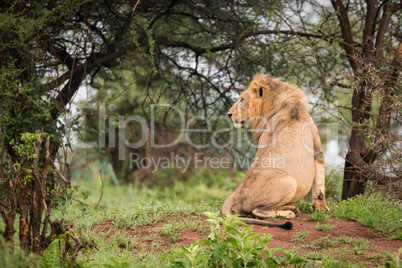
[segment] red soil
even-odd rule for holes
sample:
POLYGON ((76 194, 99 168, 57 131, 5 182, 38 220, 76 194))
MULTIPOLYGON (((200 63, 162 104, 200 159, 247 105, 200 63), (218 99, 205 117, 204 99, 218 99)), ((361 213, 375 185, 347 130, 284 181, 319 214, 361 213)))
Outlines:
MULTIPOLYGON (((281 228, 273 227, 254 226, 252 231, 264 234, 273 234, 273 240, 267 244, 270 248, 278 246, 282 246, 286 249, 298 248, 300 255, 305 255, 311 252, 321 253, 327 253, 331 249, 331 254, 335 257, 341 254, 342 248, 349 248, 344 258, 357 258, 352 262, 360 262, 364 265, 370 265, 382 264, 386 258, 378 258, 374 259, 369 257, 386 250, 395 253, 402 247, 402 241, 388 238, 381 235, 373 228, 364 226, 357 222, 333 218, 327 223, 332 225, 332 230, 326 231, 320 231, 316 230, 317 222, 307 220, 309 214, 302 214, 300 218, 292 220, 293 226, 293 230, 285 230, 281 228), (334 249, 326 248, 320 251, 315 251, 309 248, 302 247, 306 245, 327 236, 331 236, 332 239, 342 236, 358 239, 362 238, 367 239, 370 243, 369 249, 361 255, 353 255, 353 249, 347 244, 340 244, 334 249), (302 243, 297 243, 293 241, 295 234, 301 231, 308 231, 309 233, 302 243)), ((151 250, 152 243, 158 243, 159 247, 157 251, 170 248, 173 246, 177 247, 181 245, 187 246, 192 243, 208 235, 208 233, 201 234, 190 230, 180 230, 180 240, 174 244, 169 237, 158 232, 158 229, 164 226, 172 218, 168 218, 166 222, 159 222, 152 225, 142 226, 135 229, 116 230, 112 222, 107 222, 93 227, 93 231, 97 234, 102 233, 107 234, 107 237, 113 236, 117 231, 123 231, 137 240, 137 249, 145 248, 147 250, 151 250)), ((279 223, 285 223, 287 220, 275 220, 279 223)), ((181 220, 186 220, 189 218, 184 216, 181 220)))

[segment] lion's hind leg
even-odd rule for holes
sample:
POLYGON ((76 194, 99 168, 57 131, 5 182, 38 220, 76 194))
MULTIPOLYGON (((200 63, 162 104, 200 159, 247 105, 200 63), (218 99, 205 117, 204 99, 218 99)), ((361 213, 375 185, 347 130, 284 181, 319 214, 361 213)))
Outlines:
POLYGON ((266 211, 258 208, 252 211, 252 214, 257 217, 262 219, 267 218, 283 217, 290 220, 295 218, 295 216, 296 216, 294 212, 290 210, 270 210, 266 211))
POLYGON ((293 211, 296 215, 297 214, 301 211, 295 206, 291 205, 285 205, 283 206, 278 208, 278 210, 289 210, 293 211))
POLYGON ((288 205, 294 197, 296 193, 297 187, 297 181, 293 177, 287 176, 275 178, 268 183, 266 190, 266 194, 263 199, 261 199, 256 208, 252 210, 252 214, 257 217, 261 218, 280 217, 284 217, 287 219, 294 219, 296 215, 294 211, 296 208, 293 206, 288 205))

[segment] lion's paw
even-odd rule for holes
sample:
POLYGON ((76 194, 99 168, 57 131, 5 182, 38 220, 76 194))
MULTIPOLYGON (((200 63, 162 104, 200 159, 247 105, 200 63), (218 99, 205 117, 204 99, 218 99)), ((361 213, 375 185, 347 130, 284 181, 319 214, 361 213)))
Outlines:
POLYGON ((312 210, 315 211, 325 210, 329 212, 330 212, 330 210, 326 204, 325 202, 313 202, 312 205, 312 210))

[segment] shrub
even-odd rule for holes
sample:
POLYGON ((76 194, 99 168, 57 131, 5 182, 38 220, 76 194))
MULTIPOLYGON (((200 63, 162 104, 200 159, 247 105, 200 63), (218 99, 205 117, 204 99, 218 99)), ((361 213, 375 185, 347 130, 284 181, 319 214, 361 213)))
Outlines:
POLYGON ((274 267, 292 265, 306 262, 308 260, 298 255, 298 249, 286 250, 282 247, 267 248, 266 244, 272 240, 272 235, 255 233, 251 232, 252 226, 248 226, 244 223, 234 218, 238 215, 223 218, 218 217, 219 213, 213 213, 208 212, 204 213, 209 217, 208 221, 212 230, 209 236, 193 243, 189 247, 180 246, 182 247, 171 251, 172 255, 168 257, 161 257, 168 261, 171 267, 269 267, 274 267), (283 257, 273 255, 278 251, 283 252, 283 257), (268 257, 263 260, 263 253, 268 257), (245 228, 240 227, 245 225, 245 228))

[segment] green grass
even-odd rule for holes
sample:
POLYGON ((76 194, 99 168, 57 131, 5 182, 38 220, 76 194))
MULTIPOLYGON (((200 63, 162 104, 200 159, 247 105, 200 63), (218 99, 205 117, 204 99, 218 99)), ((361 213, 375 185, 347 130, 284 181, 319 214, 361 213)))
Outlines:
POLYGON ((329 216, 328 212, 324 210, 319 210, 321 211, 316 211, 309 216, 309 220, 311 221, 324 222, 328 222, 329 220, 329 216))
POLYGON ((333 249, 329 249, 327 253, 323 255, 321 260, 319 263, 318 261, 319 267, 346 267, 350 268, 355 267, 368 267, 367 263, 358 262, 357 258, 358 256, 354 254, 351 250, 347 248, 344 248, 340 249, 337 248, 333 249))
POLYGON ((312 212, 311 201, 309 202, 303 199, 300 200, 293 205, 296 206, 302 213, 311 214, 312 212))
POLYGON ((310 242, 310 244, 303 245, 302 247, 305 248, 309 248, 315 250, 321 250, 335 247, 339 245, 339 242, 331 236, 324 236, 326 237, 321 237, 318 239, 310 242))
POLYGON ((328 231, 333 229, 333 226, 330 224, 321 224, 319 223, 315 226, 318 231, 328 231))
POLYGON ((354 254, 360 255, 365 253, 370 247, 370 243, 367 239, 361 238, 360 238, 352 241, 351 246, 352 244, 352 250, 356 253, 354 254))
POLYGON ((293 237, 292 241, 296 243, 296 244, 300 244, 304 242, 305 238, 308 236, 309 232, 307 231, 300 231, 296 233, 293 237))
POLYGON ((332 212, 331 210, 331 215, 338 218, 352 220, 359 222, 363 225, 370 226, 374 228, 384 235, 389 236, 395 239, 402 239, 402 222, 401 218, 402 212, 402 204, 400 201, 380 200, 377 198, 369 196, 360 195, 341 202, 331 204, 332 212))
MULTIPOLYGON (((213 173, 203 170, 182 181, 170 178, 174 184, 159 186, 133 184, 117 185, 111 175, 102 172, 104 177, 104 186, 102 199, 100 201, 101 182, 98 173, 94 171, 90 177, 87 173, 82 180, 74 180, 72 189, 56 201, 56 207, 53 211, 52 219, 63 218, 68 222, 74 223, 74 229, 80 238, 84 248, 78 255, 76 266, 83 267, 166 267, 166 262, 157 256, 171 254, 162 240, 161 236, 168 236, 173 243, 179 241, 180 230, 187 229, 206 236, 209 232, 209 224, 202 219, 204 211, 218 212, 224 200, 232 191, 242 178, 242 174, 213 173), (94 229, 106 224, 109 228, 99 232, 94 229), (166 222, 158 227, 150 227, 159 222, 166 222), (141 241, 147 241, 147 248, 141 241)), ((331 212, 317 211, 310 215, 309 220, 317 222, 318 228, 329 228, 330 224, 323 224, 329 221, 329 216, 360 221, 363 225, 372 226, 385 235, 401 239, 401 217, 402 213, 401 202, 381 201, 372 197, 360 196, 350 200, 331 204, 331 212)), ((353 256, 366 253, 371 244, 366 240, 359 240, 344 236, 340 237, 328 236, 306 243, 308 232, 297 232, 293 238, 294 242, 315 251, 307 255, 320 260, 323 264, 335 267, 343 267, 343 263, 328 256, 323 250, 335 250, 337 246, 346 245, 353 256)), ((44 252, 41 267, 61 267, 58 239, 44 252)), ((310 212, 311 202, 299 201, 298 206, 303 212, 310 212)), ((157 174, 159 181, 167 179, 166 174, 157 174)), ((63 265, 68 267, 68 260, 63 265)), ((32 266, 37 262, 31 261, 32 266)), ((20 256, 16 258, 26 259, 20 256)))
POLYGON ((308 262, 308 260, 300 256, 297 249, 286 250, 282 247, 269 248, 266 244, 272 240, 272 235, 255 233, 251 232, 252 226, 248 226, 244 223, 235 219, 236 215, 222 218, 218 216, 220 213, 204 213, 209 217, 208 221, 211 231, 208 237, 193 243, 190 246, 171 251, 172 256, 164 256, 168 262, 170 267, 269 267, 278 267, 296 265, 302 265, 308 262), (275 252, 281 252, 283 257, 274 255, 275 252), (246 228, 240 228, 241 225, 246 228), (266 258, 262 258, 265 254, 266 258))
POLYGON ((358 239, 344 236, 340 237, 337 238, 330 235, 328 235, 324 237, 320 237, 319 239, 312 241, 308 244, 302 245, 303 248, 309 248, 315 250, 319 250, 319 251, 331 248, 335 248, 343 244, 344 244, 348 245, 350 249, 355 255, 359 255, 363 254, 370 248, 371 244, 367 239, 361 238, 358 239))
POLYGON ((380 253, 375 253, 371 255, 369 255, 365 256, 369 259, 379 259, 384 258, 384 255, 380 253))
POLYGON ((350 237, 344 235, 339 237, 338 236, 337 241, 341 244, 349 244, 351 243, 353 239, 350 237))
POLYGON ((14 268, 24 268, 39 267, 40 265, 40 259, 39 257, 32 254, 27 255, 21 250, 17 247, 14 251, 14 253, 13 254, 10 245, 4 240, 2 236, 0 236, 0 267, 14 268))
POLYGON ((162 235, 166 235, 170 238, 173 243, 178 242, 180 239, 179 235, 180 231, 185 229, 196 232, 197 233, 205 235, 208 234, 209 228, 209 224, 204 220, 197 217, 192 216, 192 217, 185 219, 176 219, 168 221, 168 223, 159 229, 159 231, 162 235))
MULTIPOLYGON (((104 184, 102 198, 100 202, 101 181, 84 176, 83 180, 73 181, 72 189, 56 201, 57 208, 53 210, 52 219, 61 218, 74 223, 74 228, 79 235, 84 248, 78 255, 75 265, 83 267, 165 267, 166 263, 157 257, 165 251, 160 248, 162 235, 168 236, 173 243, 179 241, 180 230, 187 229, 202 234, 208 234, 209 224, 201 218, 206 210, 216 212, 220 210, 223 200, 227 197, 238 182, 233 180, 233 176, 223 175, 218 178, 214 175, 215 181, 203 179, 196 183, 196 178, 190 178, 188 182, 177 182, 170 187, 157 186, 153 187, 141 186, 135 184, 123 185, 116 185, 110 176, 104 174, 104 184), (162 227, 150 229, 148 235, 143 231, 139 231, 145 240, 152 244, 150 252, 134 233, 143 226, 149 226, 158 222, 167 222, 162 227), (106 223, 109 228, 102 231, 96 226, 101 226, 106 223), (99 207, 95 208, 99 201, 99 207), (96 233, 93 228, 97 228, 96 233)), ((60 266, 60 257, 57 240, 46 251, 42 259, 42 267, 51 267, 60 266)), ((100 175, 95 172, 91 174, 96 178, 100 175)), ((63 266, 69 266, 67 261, 63 266)))

